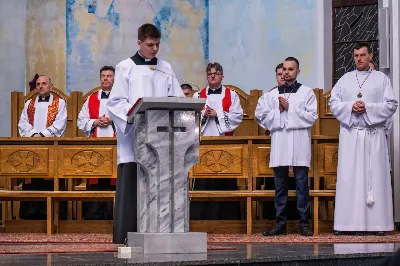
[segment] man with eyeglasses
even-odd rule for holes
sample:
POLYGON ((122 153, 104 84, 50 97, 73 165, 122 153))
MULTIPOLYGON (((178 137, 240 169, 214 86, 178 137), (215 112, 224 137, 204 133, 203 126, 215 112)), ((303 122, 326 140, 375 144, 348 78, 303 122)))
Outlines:
MULTIPOLYGON (((224 77, 223 72, 223 67, 217 62, 208 64, 206 69, 208 86, 200 91, 194 94, 192 98, 206 98, 206 104, 201 113, 201 136, 233 136, 235 129, 239 126, 242 121, 243 115, 243 110, 240 104, 240 100, 236 92, 222 85, 222 81, 224 77)), ((224 220, 236 220, 240 219, 240 207, 239 202, 196 202, 192 202, 191 209, 191 219, 224 220)), ((202 178, 195 180, 193 189, 198 190, 237 190, 237 183, 236 179, 218 178, 212 178, 208 179, 202 178)))

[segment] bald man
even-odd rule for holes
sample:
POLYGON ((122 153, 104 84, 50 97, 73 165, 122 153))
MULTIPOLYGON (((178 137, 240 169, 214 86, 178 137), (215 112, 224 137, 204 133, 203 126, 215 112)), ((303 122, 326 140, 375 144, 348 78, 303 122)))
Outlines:
MULTIPOLYGON (((36 86, 37 94, 35 95, 25 103, 18 125, 19 133, 20 137, 31 137, 35 138, 42 137, 60 137, 64 135, 67 119, 67 115, 66 102, 61 98, 55 95, 51 94, 50 90, 53 86, 51 80, 48 76, 42 75, 36 81, 36 86)), ((46 206, 45 202, 26 202, 21 202, 20 213, 20 218, 28 220, 46 220, 46 206)), ((54 181, 41 178, 34 178, 32 179, 25 179, 22 185, 22 190, 30 190, 39 191, 54 190, 54 181)))

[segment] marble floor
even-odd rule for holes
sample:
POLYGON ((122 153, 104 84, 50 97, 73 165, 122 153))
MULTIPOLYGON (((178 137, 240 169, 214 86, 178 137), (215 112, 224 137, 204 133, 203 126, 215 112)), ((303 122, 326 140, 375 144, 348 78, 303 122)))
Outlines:
MULTIPOLYGON (((374 258, 383 261, 400 247, 400 243, 370 244, 361 244, 356 244, 245 244, 220 244, 214 245, 214 249, 205 254, 190 254, 180 255, 176 254, 162 255, 134 255, 130 258, 120 258, 117 253, 112 252, 94 253, 73 253, 12 255, 0 255, 0 266, 19 265, 58 265, 125 265, 129 264, 148 265, 228 265, 248 264, 253 265, 302 265, 304 264, 288 264, 288 262, 310 261, 315 260, 322 264, 308 263, 303 265, 366 265, 365 263, 357 264, 354 260, 352 264, 328 263, 328 260, 337 259, 343 260, 347 258, 351 259, 374 258), (286 264, 277 263, 286 260, 286 264)), ((376 261, 373 263, 368 265, 376 265, 376 261)))

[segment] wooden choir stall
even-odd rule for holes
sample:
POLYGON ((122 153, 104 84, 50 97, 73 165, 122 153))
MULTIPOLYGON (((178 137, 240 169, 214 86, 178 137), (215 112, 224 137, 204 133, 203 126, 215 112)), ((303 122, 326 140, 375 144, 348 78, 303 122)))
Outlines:
MULTIPOLYGON (((117 170, 117 161, 116 138, 85 138, 77 127, 77 116, 85 100, 100 88, 95 88, 87 94, 75 91, 68 96, 57 89, 52 89, 52 93, 66 100, 68 115, 65 137, 57 138, 22 138, 18 136, 18 121, 25 102, 35 96, 36 90, 25 96, 20 92, 12 92, 11 126, 12 130, 11 137, 0 138, 0 200, 2 208, 1 232, 47 232, 47 234, 60 233, 112 233, 112 221, 88 221, 82 219, 82 201, 99 201, 114 198, 114 191, 86 191, 86 178, 116 178, 117 170), (40 221, 22 220, 18 216, 19 202, 24 200, 47 201, 47 220, 40 221), (48 178, 54 180, 54 191, 22 191, 20 185, 23 178, 48 178), (60 201, 67 201, 67 220, 60 220, 59 215, 60 201)), ((262 217, 263 201, 273 201, 274 189, 265 189, 265 180, 273 178, 273 171, 269 167, 270 138, 267 132, 257 125, 254 114, 258 99, 262 94, 262 90, 251 90, 249 95, 235 86, 225 85, 238 93, 244 113, 243 123, 235 130, 235 137, 201 137, 199 162, 191 169, 189 178, 236 178, 239 189, 232 191, 191 191, 191 201, 241 201, 241 220, 210 221, 192 220, 189 227, 193 231, 205 231, 209 233, 258 233, 274 224, 275 220, 264 220, 262 217)), ((333 117, 328 105, 330 92, 325 93, 320 89, 315 89, 318 105, 319 118, 312 129, 312 160, 309 176, 310 193, 312 205, 311 214, 314 233, 333 231, 333 201, 335 194, 336 173, 338 156, 337 152, 339 128, 339 122, 333 117)), ((296 220, 288 220, 288 232, 297 231, 296 220)), ((295 190, 289 190, 289 197, 295 200, 295 190)))

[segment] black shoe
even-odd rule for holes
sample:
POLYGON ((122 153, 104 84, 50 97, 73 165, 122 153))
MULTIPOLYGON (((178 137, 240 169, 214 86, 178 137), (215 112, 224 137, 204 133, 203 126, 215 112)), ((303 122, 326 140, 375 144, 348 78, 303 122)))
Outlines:
POLYGON ((301 226, 299 227, 300 231, 300 234, 304 236, 313 236, 313 231, 312 233, 311 229, 309 225, 304 225, 306 226, 301 226))
POLYGON ((270 236, 285 235, 286 233, 286 227, 284 226, 276 226, 276 227, 269 231, 267 231, 263 232, 262 236, 270 236))
POLYGON ((385 232, 384 231, 380 231, 375 234, 378 236, 385 236, 385 232))

